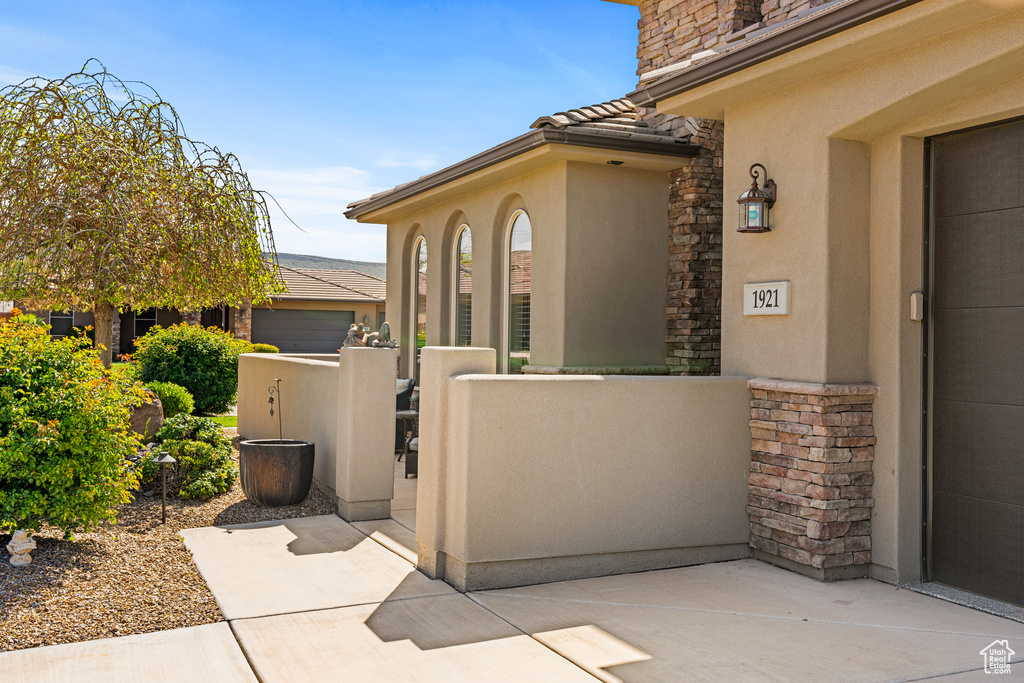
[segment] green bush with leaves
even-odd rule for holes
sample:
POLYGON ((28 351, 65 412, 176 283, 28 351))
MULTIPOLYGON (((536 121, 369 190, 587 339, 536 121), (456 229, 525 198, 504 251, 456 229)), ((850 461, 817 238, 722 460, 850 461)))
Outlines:
MULTIPOLYGON (((207 499, 230 489, 238 476, 237 466, 231 456, 230 442, 219 425, 209 418, 197 417, 182 413, 169 419, 155 437, 158 444, 156 451, 166 451, 176 459, 175 471, 179 496, 188 499, 207 499)), ((143 467, 144 480, 153 481, 159 473, 159 466, 149 460, 143 467)))
POLYGON ((204 328, 183 323, 166 328, 155 326, 144 336, 136 339, 136 351, 133 355, 133 362, 137 364, 141 380, 147 384, 154 381, 174 383, 187 389, 194 399, 194 414, 216 414, 225 412, 235 400, 237 392, 238 357, 249 350, 251 344, 215 327, 204 328))
POLYGON ((149 382, 145 386, 156 394, 160 400, 162 405, 164 418, 168 419, 182 413, 191 414, 194 409, 194 399, 189 391, 179 385, 168 382, 149 382))
POLYGON ((279 353, 280 349, 273 345, 262 343, 254 343, 248 352, 253 353, 279 353))
POLYGON ((95 343, 95 330, 91 325, 85 326, 76 325, 68 328, 66 336, 89 339, 90 343, 95 343))
POLYGON ((39 530, 44 522, 63 529, 69 538, 74 531, 90 529, 103 520, 114 520, 117 506, 130 501, 130 492, 137 484, 136 476, 126 466, 127 459, 140 448, 139 438, 129 430, 130 406, 143 400, 142 386, 106 372, 88 341, 74 338, 52 339, 46 329, 30 320, 15 318, 0 325, 0 532, 15 529, 39 530))

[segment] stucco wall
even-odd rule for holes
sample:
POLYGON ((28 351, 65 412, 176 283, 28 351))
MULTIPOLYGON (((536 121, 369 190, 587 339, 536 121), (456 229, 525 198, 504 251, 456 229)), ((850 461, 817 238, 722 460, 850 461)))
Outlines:
POLYGON ((424 384, 425 390, 421 426, 421 472, 438 470, 444 496, 440 514, 423 513, 436 507, 438 486, 425 487, 421 480, 417 534, 423 560, 436 551, 445 554, 447 580, 461 588, 495 587, 747 556, 748 521, 745 512, 750 444, 748 429, 750 395, 744 378, 656 377, 555 377, 461 374, 487 365, 482 349, 424 349, 424 384))
POLYGON ((894 582, 920 579, 922 462, 922 325, 909 319, 909 294, 927 289, 923 270, 924 138, 1024 114, 1024 12, 957 0, 939 0, 918 4, 692 90, 660 105, 668 113, 726 118, 723 328, 723 372, 817 382, 870 382, 881 387, 875 406, 875 505, 872 523, 873 575, 894 582), (762 162, 779 187, 770 234, 737 234, 736 198, 750 185, 749 165, 762 162), (777 317, 745 317, 742 312, 742 284, 770 280, 792 281, 792 315, 777 317))
POLYGON ((532 315, 531 364, 543 366, 662 365, 664 361, 666 250, 665 218, 669 183, 664 171, 605 164, 602 157, 601 164, 559 160, 518 176, 501 179, 476 190, 388 220, 388 281, 389 322, 402 347, 402 374, 410 376, 414 347, 411 337, 414 247, 419 236, 426 238, 428 258, 426 344, 443 345, 451 343, 452 254, 456 230, 465 223, 470 226, 473 248, 472 345, 497 349, 500 360, 505 352, 504 299, 505 238, 510 217, 520 208, 528 213, 532 226, 532 315))
POLYGON ((247 439, 269 439, 278 437, 278 417, 282 418, 283 438, 313 441, 315 445, 314 477, 317 484, 337 498, 340 516, 350 521, 388 518, 393 491, 396 351, 392 349, 345 348, 331 361, 278 354, 242 354, 239 364, 238 431, 247 439), (273 417, 270 412, 268 387, 275 386, 279 377, 281 395, 275 399, 273 417))
POLYGON ((278 420, 280 416, 283 438, 307 440, 315 443, 316 453, 314 467, 314 479, 333 494, 336 487, 335 474, 337 451, 337 411, 340 374, 338 361, 312 360, 280 354, 244 354, 239 358, 238 433, 248 439, 262 439, 279 438, 278 420), (275 397, 274 416, 270 415, 268 387, 275 386, 277 377, 281 379, 281 397, 275 397))

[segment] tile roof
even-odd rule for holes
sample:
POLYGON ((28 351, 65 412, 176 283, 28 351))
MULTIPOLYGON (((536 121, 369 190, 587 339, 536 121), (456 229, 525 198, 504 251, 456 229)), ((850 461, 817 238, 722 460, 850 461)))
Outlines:
POLYGON ((557 113, 539 118, 531 125, 531 129, 552 128, 562 129, 572 127, 597 134, 658 142, 667 142, 677 138, 672 132, 653 128, 645 121, 639 119, 636 106, 627 99, 618 99, 608 102, 601 103, 557 113))
POLYGON ((552 142, 567 144, 579 144, 584 137, 588 146, 606 146, 610 149, 624 148, 651 153, 695 156, 698 148, 688 144, 691 131, 658 130, 638 118, 636 106, 626 98, 557 113, 537 119, 530 127, 534 132, 524 134, 451 166, 348 204, 347 218, 356 218, 367 206, 382 204, 378 200, 391 196, 395 201, 447 182, 454 178, 513 156, 537 145, 552 142), (563 137, 551 133, 559 131, 574 134, 566 139, 549 139, 563 137), (418 185, 414 193, 402 191, 418 185))
POLYGON ((275 300, 334 301, 374 303, 384 304, 386 295, 386 282, 382 279, 355 271, 339 271, 292 268, 285 266, 278 266, 287 291, 276 296, 275 300))

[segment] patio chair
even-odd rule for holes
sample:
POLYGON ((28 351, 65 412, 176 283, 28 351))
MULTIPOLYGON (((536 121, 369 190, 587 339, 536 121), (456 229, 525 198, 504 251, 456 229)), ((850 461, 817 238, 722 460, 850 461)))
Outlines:
MULTIPOLYGON (((414 378, 396 379, 396 411, 405 411, 410 410, 410 401, 416 384, 414 378)), ((410 431, 410 418, 398 417, 396 421, 395 446, 395 452, 400 454, 399 459, 400 461, 404 450, 406 441, 410 431)))
POLYGON ((404 477, 407 478, 411 475, 418 477, 418 436, 414 436, 410 435, 407 439, 403 453, 405 457, 405 470, 404 477))
POLYGON ((415 378, 396 379, 396 410, 410 410, 410 402, 415 386, 415 378))

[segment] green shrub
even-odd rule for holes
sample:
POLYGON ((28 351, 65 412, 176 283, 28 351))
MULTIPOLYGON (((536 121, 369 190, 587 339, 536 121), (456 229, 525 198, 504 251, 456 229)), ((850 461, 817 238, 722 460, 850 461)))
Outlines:
POLYGON ((156 394, 162 403, 164 419, 168 419, 182 413, 191 414, 194 408, 194 401, 192 395, 184 387, 168 382, 151 382, 144 385, 156 394))
POLYGON ((238 356, 251 346, 248 342, 234 338, 231 334, 214 327, 204 328, 194 325, 180 324, 167 328, 155 326, 143 337, 136 339, 136 351, 133 356, 143 382, 170 382, 183 387, 193 396, 195 414, 215 414, 225 412, 235 399, 237 388, 238 356))
POLYGON ((95 329, 91 326, 73 326, 67 329, 66 336, 77 338, 87 338, 90 342, 95 343, 95 329))
MULTIPOLYGON (((219 425, 209 418, 197 417, 182 413, 168 420, 156 435, 158 446, 154 453, 164 450, 177 460, 175 467, 179 497, 189 499, 206 499, 229 490, 238 476, 237 468, 231 456, 230 442, 219 425)), ((159 466, 149 460, 143 467, 144 481, 153 481, 159 473, 159 466)))
POLYGON ((251 347, 248 352, 253 353, 279 353, 279 348, 275 346, 268 344, 260 343, 256 343, 251 345, 251 347))
POLYGON ((30 321, 14 319, 0 325, 0 532, 17 528, 39 530, 44 521, 63 530, 69 537, 73 531, 90 529, 103 520, 114 520, 117 506, 130 500, 130 490, 136 486, 136 476, 127 469, 125 460, 139 449, 139 438, 129 430, 130 405, 142 401, 142 386, 106 372, 88 341, 74 338, 52 339, 45 328, 30 321))
POLYGON ((131 381, 141 381, 141 378, 138 365, 130 362, 118 362, 111 365, 110 372, 131 381))

